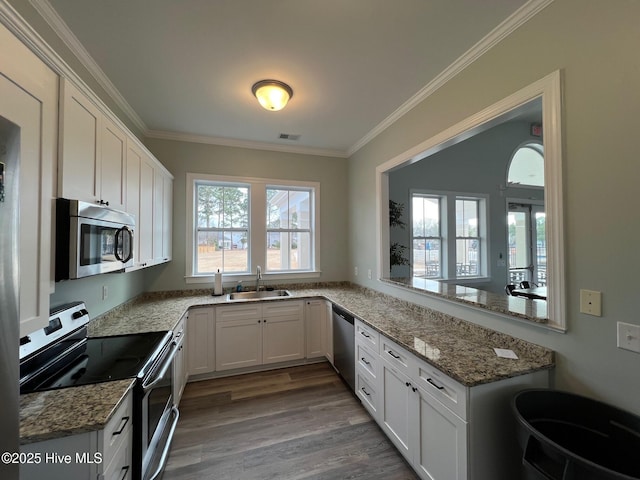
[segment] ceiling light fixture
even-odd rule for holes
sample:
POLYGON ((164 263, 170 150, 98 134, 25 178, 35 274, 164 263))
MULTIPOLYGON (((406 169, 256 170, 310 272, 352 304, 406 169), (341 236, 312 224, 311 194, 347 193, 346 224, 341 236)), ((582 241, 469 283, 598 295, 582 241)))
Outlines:
POLYGON ((293 95, 293 91, 290 86, 277 80, 262 80, 255 83, 252 87, 252 91, 264 109, 271 111, 278 111, 284 108, 293 95))

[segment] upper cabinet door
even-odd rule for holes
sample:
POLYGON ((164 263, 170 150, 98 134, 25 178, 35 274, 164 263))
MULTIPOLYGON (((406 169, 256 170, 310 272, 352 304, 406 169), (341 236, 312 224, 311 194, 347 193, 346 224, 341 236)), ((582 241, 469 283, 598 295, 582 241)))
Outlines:
MULTIPOLYGON (((2 300, 6 309, 18 310, 18 306, 14 305, 19 286, 19 300, 20 338, 48 325, 49 315, 49 298, 53 275, 51 265, 51 212, 54 204, 52 193, 57 130, 58 77, 7 30, 0 26, 0 133, 0 161, 3 167, 2 183, 4 192, 0 197, 0 222, 4 231, 2 247, 8 249, 7 256, 16 255, 18 259, 19 277, 9 270, 16 264, 8 261, 3 271, 2 300), (14 239, 8 245, 6 238, 14 239)), ((5 333, 11 337, 19 327, 9 321, 5 333)), ((15 310, 7 315, 18 315, 15 310)))
POLYGON ((59 173, 60 197, 102 204, 120 210, 125 209, 126 169, 126 155, 127 135, 89 99, 76 87, 69 82, 63 80, 60 123, 59 173))
POLYGON ((127 139, 125 133, 106 117, 102 117, 101 136, 101 167, 100 171, 101 185, 101 200, 110 207, 120 210, 124 210, 125 206, 125 189, 126 181, 125 177, 126 167, 126 149, 127 139))
POLYGON ((59 196, 66 198, 96 203, 101 201, 100 194, 101 175, 100 158, 101 151, 100 138, 100 125, 102 114, 98 108, 81 92, 71 82, 63 80, 61 84, 60 141, 59 148, 59 196))

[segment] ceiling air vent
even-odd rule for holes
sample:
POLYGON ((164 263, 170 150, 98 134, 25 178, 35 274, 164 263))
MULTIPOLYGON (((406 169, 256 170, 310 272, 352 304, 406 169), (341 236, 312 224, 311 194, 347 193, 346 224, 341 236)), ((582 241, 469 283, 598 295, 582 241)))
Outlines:
POLYGON ((279 135, 279 139, 289 140, 291 141, 295 141, 299 140, 300 136, 300 134, 296 134, 280 133, 279 135))

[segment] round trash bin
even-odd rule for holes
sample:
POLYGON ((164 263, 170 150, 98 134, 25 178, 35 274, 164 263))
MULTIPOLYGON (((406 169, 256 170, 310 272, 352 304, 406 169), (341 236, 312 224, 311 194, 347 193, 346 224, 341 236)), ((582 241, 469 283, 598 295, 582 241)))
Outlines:
POLYGON ((595 400, 566 392, 546 389, 523 390, 515 395, 512 401, 512 407, 518 421, 518 440, 523 452, 523 462, 526 480, 631 480, 640 479, 640 417, 595 400))

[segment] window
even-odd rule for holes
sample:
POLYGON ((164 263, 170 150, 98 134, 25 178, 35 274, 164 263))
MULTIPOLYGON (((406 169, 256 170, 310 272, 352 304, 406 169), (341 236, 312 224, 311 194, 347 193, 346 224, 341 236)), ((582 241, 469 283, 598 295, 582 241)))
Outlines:
POLYGON ((467 199, 463 198, 456 198, 456 277, 478 276, 480 272, 481 253, 480 255, 481 240, 479 234, 479 200, 471 198, 467 199))
POLYGON ((240 281, 243 276, 254 275, 257 267, 261 265, 264 273, 279 278, 294 278, 302 276, 318 276, 316 271, 319 260, 319 234, 318 221, 319 183, 312 182, 278 181, 239 177, 225 177, 188 173, 187 178, 187 218, 186 275, 188 283, 210 282, 213 274, 219 271, 224 274, 225 281, 240 281))
POLYGON ((425 278, 440 278, 442 261, 441 252, 442 241, 440 216, 441 206, 441 197, 415 194, 412 199, 412 239, 413 275, 425 278))
POLYGON ((284 187, 267 187, 266 191, 267 201, 267 271, 310 270, 312 262, 312 232, 311 228, 312 210, 312 189, 288 189, 284 187))
POLYGON ((199 181, 196 185, 196 245, 194 274, 212 274, 219 270, 221 272, 249 272, 249 190, 249 186, 199 181))
POLYGON ((509 164, 507 178, 509 184, 514 185, 544 187, 544 164, 543 145, 536 143, 526 143, 517 149, 514 153, 509 164))
POLYGON ((487 243, 486 238, 487 212, 486 197, 477 195, 469 196, 443 192, 412 192, 411 197, 412 243, 412 268, 414 277, 447 279, 481 277, 487 275, 486 254, 487 243))

